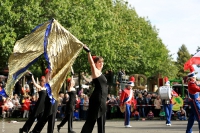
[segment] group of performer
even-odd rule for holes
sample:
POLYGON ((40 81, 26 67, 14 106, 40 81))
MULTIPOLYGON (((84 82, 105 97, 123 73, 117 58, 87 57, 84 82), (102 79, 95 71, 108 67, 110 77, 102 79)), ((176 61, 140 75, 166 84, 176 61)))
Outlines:
MULTIPOLYGON (((90 97, 90 102, 88 111, 89 115, 88 115, 81 131, 81 133, 92 133, 94 126, 97 120, 98 128, 98 133, 105 133, 106 110, 106 103, 108 91, 107 85, 107 81, 105 77, 102 73, 103 64, 104 62, 102 57, 96 56, 91 56, 90 50, 86 45, 82 48, 88 53, 88 59, 91 69, 93 81, 93 83, 95 87, 93 92, 91 96, 90 97)), ((51 77, 51 72, 48 68, 45 71, 45 76, 42 76, 40 80, 40 84, 37 84, 32 73, 30 72, 31 77, 32 75, 32 80, 34 85, 37 89, 38 95, 39 93, 39 98, 34 108, 34 109, 29 118, 25 123, 23 127, 19 129, 19 133, 23 133, 24 132, 28 133, 35 120, 38 116, 42 114, 42 116, 38 121, 31 132, 29 133, 40 133, 48 120, 47 133, 53 133, 54 130, 55 118, 57 110, 57 101, 53 98, 50 85, 48 83, 51 77)), ((73 120, 73 114, 75 103, 76 95, 76 91, 74 87, 75 86, 75 82, 73 79, 73 72, 70 80, 68 80, 68 84, 67 91, 69 95, 69 101, 67 105, 67 110, 64 118, 58 126, 57 124, 57 131, 60 132, 61 126, 62 128, 67 121, 68 123, 68 133, 74 133, 76 132, 72 130, 73 126, 72 122, 73 120)))
MULTIPOLYGON (((84 44, 83 48, 88 54, 88 61, 90 65, 94 87, 94 90, 90 97, 89 101, 90 101, 87 118, 82 128, 81 133, 92 133, 95 124, 97 121, 98 129, 98 133, 105 133, 106 111, 106 103, 108 91, 106 77, 102 74, 102 70, 104 62, 103 58, 99 56, 92 56, 89 48, 84 44)), ((53 133, 54 129, 56 113, 57 113, 57 101, 53 97, 49 83, 51 76, 51 71, 48 69, 45 70, 45 76, 40 77, 40 84, 36 83, 36 82, 32 73, 28 73, 32 76, 33 85, 37 88, 38 95, 39 93, 39 98, 34 108, 34 109, 29 118, 25 123, 22 128, 19 129, 19 133, 23 133, 24 132, 28 133, 36 118, 40 115, 43 115, 38 121, 30 133, 40 133, 47 122, 48 122, 47 133, 53 133)), ((191 111, 189 117, 187 126, 186 133, 192 133, 192 127, 194 123, 194 120, 197 120, 199 125, 199 133, 200 131, 200 96, 199 98, 200 87, 196 83, 196 77, 193 66, 191 66, 190 72, 188 75, 188 88, 190 100, 191 111)), ((123 110, 125 118, 124 125, 127 128, 133 127, 130 124, 130 120, 131 110, 136 104, 134 99, 132 87, 134 86, 134 79, 130 79, 130 81, 126 83, 126 88, 122 90, 120 98, 120 109, 123 110)), ((75 82, 73 79, 73 71, 71 78, 68 82, 67 91, 69 95, 69 101, 67 105, 67 110, 64 118, 58 126, 57 124, 57 131, 59 132, 66 122, 68 122, 68 133, 75 133, 73 130, 73 113, 75 105, 76 93, 75 87, 75 82)), ((173 104, 172 99, 165 99, 164 109, 166 116, 166 125, 171 127, 171 117, 173 104)), ((165 78, 165 86, 171 86, 167 78, 165 78)), ((171 90, 171 95, 176 97, 178 95, 175 91, 171 90)))

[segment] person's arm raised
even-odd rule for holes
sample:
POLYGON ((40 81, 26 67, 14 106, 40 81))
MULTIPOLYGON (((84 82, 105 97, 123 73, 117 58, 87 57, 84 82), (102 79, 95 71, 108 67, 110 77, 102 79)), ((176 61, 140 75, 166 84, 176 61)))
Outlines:
POLYGON ((39 89, 40 87, 41 89, 41 86, 37 84, 32 73, 29 73, 31 76, 33 83, 34 86, 39 89))
POLYGON ((90 49, 85 45, 84 44, 83 48, 88 54, 88 61, 90 65, 92 73, 92 77, 95 78, 99 75, 96 73, 97 67, 96 69, 95 64, 91 55, 90 49))

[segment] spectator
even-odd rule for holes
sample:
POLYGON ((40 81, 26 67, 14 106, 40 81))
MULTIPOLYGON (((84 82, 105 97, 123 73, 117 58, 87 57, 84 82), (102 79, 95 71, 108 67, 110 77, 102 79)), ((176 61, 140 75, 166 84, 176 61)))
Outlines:
POLYGON ((157 96, 155 100, 154 101, 155 111, 154 109, 155 113, 154 112, 155 116, 155 117, 159 117, 159 115, 161 108, 162 102, 160 98, 160 96, 157 96))
POLYGON ((18 94, 14 94, 14 97, 12 98, 12 102, 14 105, 17 101, 18 104, 19 102, 18 94))
POLYGON ((29 116, 30 105, 31 101, 30 102, 29 96, 26 96, 24 101, 23 108, 24 113, 23 114, 23 118, 28 118, 29 116))
POLYGON ((190 108, 189 105, 189 100, 190 100, 187 94, 186 93, 184 100, 184 106, 183 108, 186 112, 188 118, 189 115, 190 108))
POLYGON ((5 118, 6 117, 6 113, 8 109, 8 107, 6 105, 5 107, 6 99, 5 97, 2 97, 1 103, 2 113, 2 117, 5 118))
POLYGON ((165 118, 165 111, 162 109, 161 109, 159 114, 160 118, 160 120, 164 120, 165 118))
POLYGON ((138 111, 136 110, 134 110, 133 115, 135 120, 139 120, 140 119, 140 115, 138 111))
POLYGON ((119 68, 118 77, 118 82, 121 83, 122 83, 122 77, 124 74, 122 70, 120 69, 119 68))
POLYGON ((111 108, 110 112, 111 110, 111 117, 110 118, 112 119, 116 117, 117 107, 117 102, 114 96, 115 95, 112 95, 110 100, 109 100, 108 104, 111 108))
POLYGON ((148 120, 152 120, 154 117, 154 115, 152 111, 150 110, 148 114, 147 113, 147 118, 148 120))
POLYGON ((27 83, 26 81, 24 88, 23 86, 22 91, 23 96, 24 95, 28 95, 30 91, 30 88, 28 84, 27 83))
POLYGON ((84 113, 83 109, 84 99, 84 94, 82 93, 80 97, 80 116, 79 114, 80 119, 83 119, 83 115, 84 113))
POLYGON ((180 111, 177 112, 178 119, 181 120, 187 120, 187 116, 186 111, 182 108, 184 107, 180 107, 180 111))
POLYGON ((14 94, 18 94, 16 95, 21 96, 22 83, 20 79, 15 85, 14 90, 14 94))
POLYGON ((13 104, 10 98, 6 98, 6 101, 4 105, 6 110, 7 117, 11 117, 12 115, 12 109, 14 105, 13 104))
POLYGON ((64 116, 64 114, 62 110, 62 104, 64 96, 64 93, 63 92, 59 92, 58 106, 57 109, 58 110, 56 116, 56 118, 63 118, 64 116))
POLYGON ((74 120, 77 120, 75 121, 79 120, 79 114, 78 110, 75 109, 74 114, 74 120))
POLYGON ((106 115, 107 119, 110 119, 111 117, 111 106, 108 104, 111 99, 111 95, 109 93, 107 96, 107 101, 106 102, 107 106, 107 110, 106 115))
POLYGON ((30 100, 31 101, 30 105, 30 109, 29 114, 31 114, 34 108, 37 101, 36 96, 37 95, 33 95, 30 100))
MULTIPOLYGON (((150 94, 146 93, 144 94, 146 95, 145 98, 147 105, 151 105, 152 103, 151 104, 151 99, 150 94)), ((146 109, 146 114, 148 114, 149 110, 152 110, 152 106, 147 106, 146 109)))
POLYGON ((155 98, 156 100, 157 95, 154 93, 152 93, 151 96, 150 104, 153 106, 151 109, 153 113, 155 113, 154 102, 155 98))
POLYGON ((82 96, 80 95, 84 93, 84 90, 85 89, 81 88, 78 94, 80 96, 82 96))
POLYGON ((12 113, 13 111, 12 116, 13 118, 17 118, 20 117, 21 113, 21 106, 19 102, 16 102, 13 107, 13 109, 12 113))
POLYGON ((140 116, 145 117, 145 107, 142 105, 146 105, 146 102, 141 93, 140 94, 139 92, 137 101, 138 109, 138 110, 140 114, 140 116))
POLYGON ((87 116, 87 112, 89 105, 89 99, 87 95, 86 94, 84 98, 83 109, 83 119, 86 120, 87 116))

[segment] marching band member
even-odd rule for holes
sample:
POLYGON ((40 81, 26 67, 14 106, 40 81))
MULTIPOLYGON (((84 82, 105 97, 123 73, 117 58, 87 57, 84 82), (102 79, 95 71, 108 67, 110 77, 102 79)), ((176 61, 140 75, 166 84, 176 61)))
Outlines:
MULTIPOLYGON (((68 133, 74 133, 76 132, 72 131, 73 117, 73 112, 75 107, 76 95, 76 91, 74 87, 75 85, 75 81, 73 80, 73 76, 72 76, 70 80, 70 78, 67 80, 68 84, 67 93, 68 91, 69 99, 68 104, 66 106, 66 110, 65 117, 57 127, 58 132, 60 132, 60 128, 68 121, 68 133)), ((73 73, 71 74, 73 75, 73 73)))
POLYGON ((198 122, 199 130, 200 133, 200 101, 199 103, 200 99, 199 95, 200 89, 200 88, 198 85, 197 87, 196 80, 196 75, 195 75, 193 66, 190 66, 190 73, 188 75, 188 80, 189 78, 188 84, 188 88, 190 99, 189 104, 191 107, 191 109, 189 117, 187 126, 186 133, 192 133, 192 127, 194 123, 195 118, 198 122))
MULTIPOLYGON (((176 96, 177 98, 178 94, 173 90, 172 89, 171 95, 172 95, 171 99, 167 100, 165 100, 164 105, 164 109, 166 116, 166 126, 171 126, 171 119, 173 104, 174 104, 176 103, 172 103, 172 100, 173 96, 176 96)), ((170 86, 170 82, 167 77, 164 78, 165 84, 165 86, 170 86)))
POLYGON ((133 104, 134 100, 132 87, 134 86, 134 82, 133 81, 129 81, 126 85, 127 87, 123 90, 122 91, 120 99, 120 108, 125 109, 125 122, 124 124, 126 128, 128 128, 133 127, 129 124, 130 120, 131 111, 131 107, 133 104))

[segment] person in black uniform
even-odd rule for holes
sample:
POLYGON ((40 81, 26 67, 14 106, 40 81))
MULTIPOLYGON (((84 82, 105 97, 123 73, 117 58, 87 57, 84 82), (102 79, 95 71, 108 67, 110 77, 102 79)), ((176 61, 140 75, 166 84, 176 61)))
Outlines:
POLYGON ((75 80, 74 82, 73 77, 72 75, 71 79, 66 80, 68 81, 68 86, 67 91, 69 96, 69 100, 67 105, 66 106, 66 112, 65 117, 57 127, 58 132, 59 132, 61 127, 65 125, 64 124, 68 121, 68 133, 76 133, 73 131, 72 130, 73 125, 72 127, 73 117, 73 112, 75 107, 76 95, 76 91, 74 87, 75 85, 75 80))
POLYGON ((103 67, 103 58, 101 57, 93 56, 93 57, 91 56, 89 48, 85 45, 83 47, 86 52, 88 52, 88 60, 91 67, 92 76, 93 80, 93 83, 95 86, 94 90, 91 96, 90 95, 89 104, 88 115, 86 119, 85 124, 83 125, 81 133, 92 133, 94 126, 97 120, 98 128, 98 133, 105 133, 105 121, 106 115, 105 117, 106 111, 106 105, 108 90, 107 85, 107 81, 105 77, 102 73, 101 71, 103 67))
POLYGON ((30 73, 32 77, 32 80, 34 85, 37 89, 38 95, 39 93, 39 98, 35 105, 35 106, 32 113, 31 114, 29 118, 26 122, 23 127, 19 129, 19 133, 23 133, 24 132, 28 133, 31 127, 35 120, 44 110, 44 108, 45 98, 47 94, 45 86, 46 80, 46 79, 43 75, 40 80, 40 85, 37 84, 34 79, 33 75, 30 73))
POLYGON ((56 115, 57 109, 57 102, 53 97, 51 93, 51 89, 49 84, 48 84, 50 77, 50 72, 47 68, 45 71, 46 81, 47 81, 45 85, 47 93, 47 94, 45 98, 44 109, 43 115, 42 116, 37 123, 34 128, 30 133, 40 133, 45 125, 48 120, 47 133, 53 133, 54 129, 56 115))

